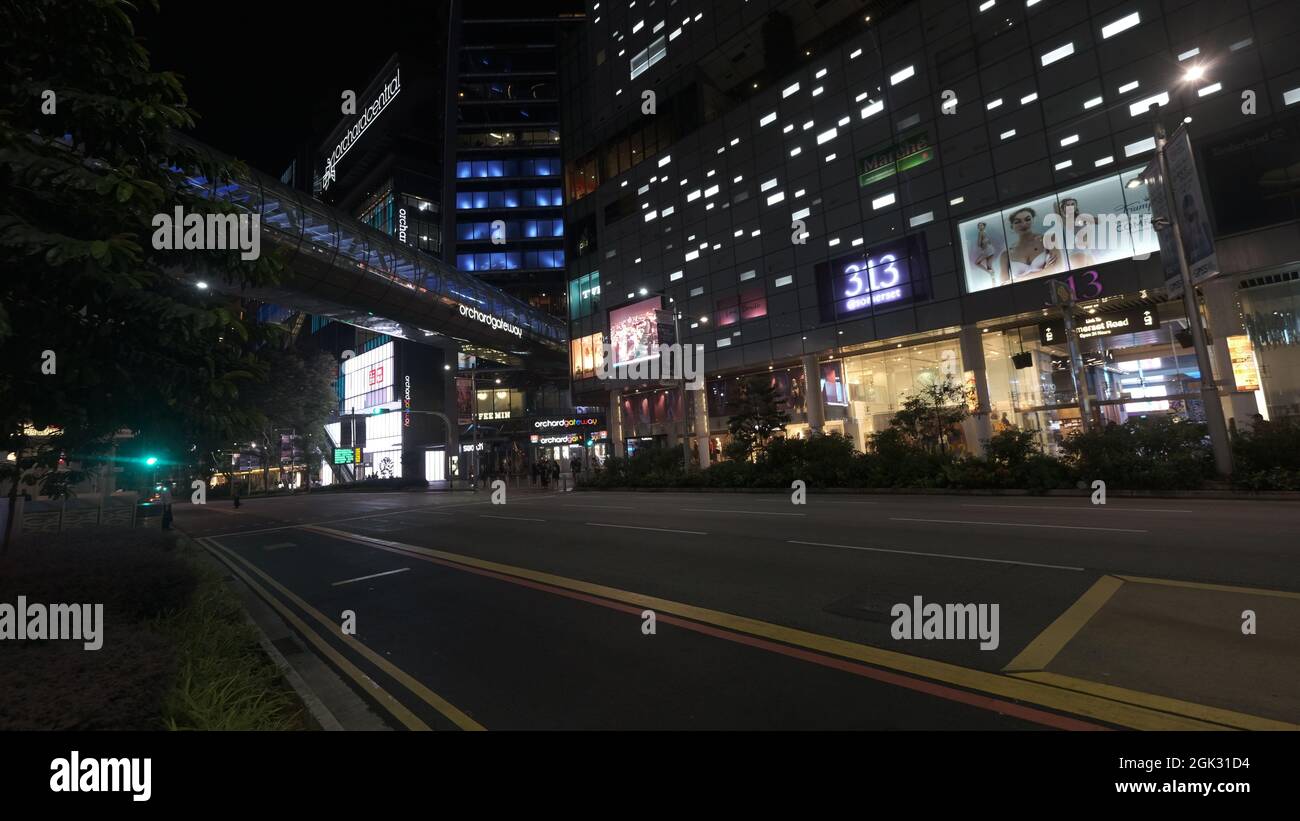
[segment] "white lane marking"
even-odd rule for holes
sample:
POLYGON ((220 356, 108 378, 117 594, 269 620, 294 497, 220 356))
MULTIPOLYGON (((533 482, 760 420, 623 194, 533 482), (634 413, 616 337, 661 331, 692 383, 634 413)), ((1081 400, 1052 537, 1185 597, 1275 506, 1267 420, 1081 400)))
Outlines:
POLYGON ((289 542, 283 542, 279 543, 268 545, 263 548, 264 550, 269 551, 295 546, 295 543, 289 542))
POLYGON ((964 507, 1002 508, 1015 509, 1042 509, 1084 511, 1102 510, 1107 511, 1120 511, 1170 513, 1191 513, 1195 511, 1180 509, 1153 509, 1124 507, 1104 505, 1072 506, 1005 505, 985 504, 963 504, 964 507))
POLYGON ((1006 564, 1074 571, 1084 571, 1082 567, 1063 566, 1028 562, 956 555, 931 553, 891 549, 866 547, 826 543, 791 540, 787 540, 793 544, 797 544, 830 547, 875 552, 891 553, 914 556, 930 557, 1006 564))
POLYGON ((520 521, 543 522, 547 520, 539 518, 517 517, 480 514, 480 518, 486 518, 508 520, 520 521))
POLYGON ((332 586, 337 586, 365 580, 372 579, 403 572, 411 570, 408 567, 398 569, 340 581, 332 583, 332 586))
POLYGON ((572 508, 597 509, 619 509, 628 510, 637 509, 633 506, 619 506, 615 505, 611 506, 583 505, 571 504, 564 504, 559 507, 572 508))
POLYGON ((808 514, 798 513, 774 512, 747 510, 725 509, 710 509, 680 508, 684 511, 699 512, 732 513, 750 515, 765 515, 788 516, 795 516, 800 517, 805 516, 808 514))
POLYGON ((627 529, 631 529, 674 533, 678 533, 696 535, 708 535, 707 532, 688 530, 681 530, 661 528, 624 525, 586 522, 587 526, 627 529))
POLYGON ((1119 532, 1146 533, 1150 531, 1143 529, 1114 528, 1100 527, 1072 526, 1041 524, 995 522, 972 520, 945 520, 897 517, 890 517, 891 521, 904 521, 930 523, 945 523, 954 524, 1044 528, 1119 532))
MULTIPOLYGON (((425 511, 423 506, 413 508, 402 508, 384 512, 344 518, 307 522, 299 524, 289 524, 252 530, 234 531, 210 536, 207 538, 218 538, 251 535, 314 525, 324 525, 399 514, 425 511)), ((491 504, 487 501, 440 505, 441 508, 455 508, 491 504)), ((426 511, 440 515, 454 515, 432 510, 426 511)))

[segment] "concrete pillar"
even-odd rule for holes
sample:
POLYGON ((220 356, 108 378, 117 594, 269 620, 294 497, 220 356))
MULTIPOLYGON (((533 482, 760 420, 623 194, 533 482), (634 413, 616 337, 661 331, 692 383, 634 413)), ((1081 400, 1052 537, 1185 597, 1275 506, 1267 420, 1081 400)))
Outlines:
MULTIPOLYGON (((976 392, 976 407, 969 417, 965 430, 969 447, 974 455, 983 457, 985 450, 985 444, 992 434, 990 415, 990 400, 982 339, 981 329, 973 325, 962 326, 959 340, 964 371, 973 372, 976 392)), ((962 374, 963 383, 966 374, 962 374)))
POLYGON ((693 404, 694 418, 694 428, 697 440, 697 450, 700 469, 708 468, 710 461, 710 452, 709 448, 710 438, 707 404, 707 387, 703 387, 699 390, 688 391, 688 396, 693 404))
POLYGON ((802 359, 805 378, 805 396, 807 423, 813 433, 823 433, 825 418, 817 357, 813 355, 805 355, 802 359))
POLYGON ((1220 398, 1226 419, 1234 419, 1239 430, 1252 427, 1254 414, 1260 411, 1254 392, 1236 392, 1227 340, 1227 336, 1244 335, 1245 331, 1239 320, 1237 300, 1235 294, 1235 278, 1222 275, 1199 286, 1204 297, 1208 323, 1208 331, 1213 343, 1209 346, 1214 373, 1220 389, 1220 398))
POLYGON ((625 455, 623 428, 621 414, 621 393, 616 390, 610 390, 608 418, 608 430, 610 449, 610 455, 623 458, 625 455))

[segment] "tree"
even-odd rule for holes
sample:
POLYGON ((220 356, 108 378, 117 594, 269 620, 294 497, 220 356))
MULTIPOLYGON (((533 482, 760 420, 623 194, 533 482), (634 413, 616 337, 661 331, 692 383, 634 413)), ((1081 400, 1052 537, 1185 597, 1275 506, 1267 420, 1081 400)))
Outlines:
POLYGON ((271 350, 265 355, 274 378, 254 386, 246 392, 248 401, 263 411, 263 418, 257 432, 258 441, 262 443, 262 469, 265 477, 273 454, 278 452, 281 432, 289 431, 294 447, 303 451, 308 465, 318 464, 323 455, 326 442, 324 427, 338 403, 335 386, 338 370, 337 362, 321 351, 304 352, 291 348, 286 350, 271 350))
POLYGON ((186 281, 186 271, 201 270, 234 286, 273 282, 279 263, 267 252, 257 260, 241 261, 239 250, 158 250, 152 247, 153 216, 182 207, 185 213, 239 213, 234 205, 210 200, 186 182, 183 170, 221 181, 243 171, 241 164, 224 164, 176 140, 172 130, 192 127, 193 117, 178 79, 172 73, 151 71, 123 0, 86 0, 71 10, 66 2, 31 0, 0 4, 0 51, 4 56, 0 88, 0 397, 0 455, 16 451, 24 457, 5 465, 9 486, 10 522, 19 479, 29 482, 36 470, 56 468, 61 454, 89 466, 109 453, 114 433, 126 428, 145 440, 159 430, 191 443, 201 435, 232 432, 256 421, 257 411, 238 402, 240 386, 266 374, 237 308, 186 281), (33 440, 23 433, 27 425, 58 428, 57 435, 33 440))
POLYGON ((945 452, 953 438, 954 430, 968 414, 966 389, 946 374, 943 382, 929 382, 905 397, 901 408, 890 421, 891 427, 898 432, 912 445, 921 447, 931 452, 945 452))
POLYGON ((742 386, 736 413, 729 418, 728 426, 732 439, 726 449, 729 458, 749 459, 756 449, 764 446, 775 432, 783 429, 791 421, 783 406, 783 401, 768 377, 759 375, 749 378, 742 386))

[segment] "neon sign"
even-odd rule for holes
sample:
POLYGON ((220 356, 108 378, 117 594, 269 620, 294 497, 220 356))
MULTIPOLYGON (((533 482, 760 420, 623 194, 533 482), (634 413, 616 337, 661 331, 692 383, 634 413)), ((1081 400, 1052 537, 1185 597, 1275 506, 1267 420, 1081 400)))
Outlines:
POLYGON ((923 295, 926 265, 921 235, 914 235, 851 255, 842 256, 817 266, 823 322, 854 316, 877 307, 907 303, 923 295))
POLYGON ((327 190, 329 186, 336 178, 337 165, 370 126, 397 96, 400 92, 400 66, 393 77, 381 90, 378 96, 362 112, 356 123, 348 130, 326 159, 326 166, 321 182, 321 191, 327 190))

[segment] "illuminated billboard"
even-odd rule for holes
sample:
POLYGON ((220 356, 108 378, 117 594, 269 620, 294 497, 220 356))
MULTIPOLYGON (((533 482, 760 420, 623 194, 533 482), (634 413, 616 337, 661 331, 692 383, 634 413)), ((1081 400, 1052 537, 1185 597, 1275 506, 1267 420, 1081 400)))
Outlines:
POLYGON ((1123 173, 1030 200, 959 223, 964 275, 968 292, 981 291, 1017 282, 1077 271, 1121 259, 1146 256, 1159 251, 1159 242, 1152 225, 1148 187, 1142 180, 1141 169, 1133 169, 1123 173))
POLYGON ((654 349, 660 342, 658 312, 661 308, 662 297, 656 296, 609 311, 610 342, 614 367, 658 356, 654 349))
POLYGON ((347 359, 341 363, 344 386, 342 407, 346 411, 358 411, 396 401, 394 389, 394 344, 390 342, 347 359))
POLYGON ((823 322, 872 314, 876 310, 900 306, 925 297, 928 270, 923 235, 912 235, 866 248, 815 266, 823 322))
POLYGON ((603 334, 598 332, 571 341, 571 374, 574 379, 589 378, 594 378, 603 357, 603 334))

